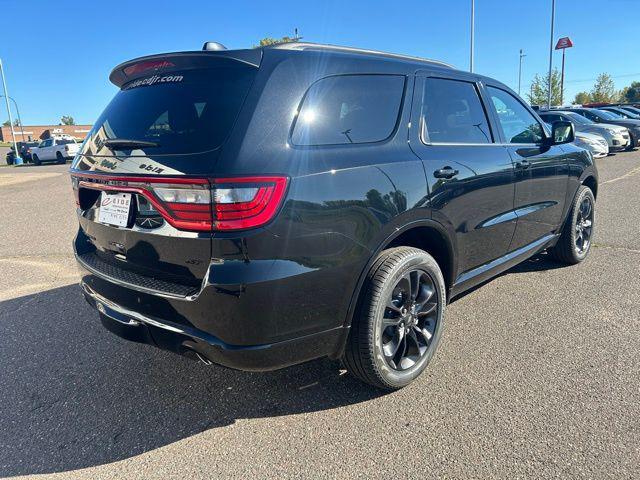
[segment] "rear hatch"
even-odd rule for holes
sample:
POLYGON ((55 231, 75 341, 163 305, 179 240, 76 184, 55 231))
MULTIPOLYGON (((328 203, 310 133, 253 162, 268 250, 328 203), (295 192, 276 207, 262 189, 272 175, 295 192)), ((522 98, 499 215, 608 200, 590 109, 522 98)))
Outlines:
POLYGON ((235 56, 226 52, 199 52, 147 57, 120 65, 112 73, 110 78, 120 89, 93 127, 72 164, 72 180, 79 212, 81 230, 76 245, 80 260, 101 273, 153 290, 173 290, 166 292, 184 295, 197 289, 206 273, 211 256, 212 214, 212 181, 210 177, 222 146, 230 133, 258 70, 260 52, 236 51, 235 56))

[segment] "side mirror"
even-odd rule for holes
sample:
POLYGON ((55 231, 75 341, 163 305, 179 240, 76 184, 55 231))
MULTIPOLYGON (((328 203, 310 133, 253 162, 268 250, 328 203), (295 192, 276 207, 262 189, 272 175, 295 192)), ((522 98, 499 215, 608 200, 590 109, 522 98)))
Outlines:
POLYGON ((567 121, 557 121, 552 123, 552 127, 551 144, 556 145, 570 143, 575 140, 574 127, 572 123, 567 121))

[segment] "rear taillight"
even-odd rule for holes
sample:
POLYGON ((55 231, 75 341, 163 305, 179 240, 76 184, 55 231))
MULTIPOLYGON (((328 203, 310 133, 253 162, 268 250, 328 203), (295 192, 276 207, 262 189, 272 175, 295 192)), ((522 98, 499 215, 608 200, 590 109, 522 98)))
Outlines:
POLYGON ((65 144, 64 149, 67 153, 69 151, 69 147, 70 146, 66 145, 65 144))
POLYGON ((264 176, 215 179, 172 177, 123 177, 100 175, 73 174, 72 179, 77 205, 79 187, 107 191, 130 192, 144 196, 165 219, 169 223, 178 229, 194 231, 228 231, 249 229, 264 225, 274 218, 284 198, 288 179, 283 176, 264 176))
POLYGON ((213 179, 212 196, 214 223, 214 229, 223 231, 238 230, 258 227, 267 223, 274 217, 283 200, 287 184, 287 177, 271 176, 269 177, 250 177, 219 179, 213 179))

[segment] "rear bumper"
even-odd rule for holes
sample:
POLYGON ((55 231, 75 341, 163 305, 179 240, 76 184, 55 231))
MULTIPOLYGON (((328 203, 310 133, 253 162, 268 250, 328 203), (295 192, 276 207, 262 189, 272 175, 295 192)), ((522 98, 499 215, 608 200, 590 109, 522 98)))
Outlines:
POLYGON ((326 356, 338 349, 339 342, 343 339, 344 332, 343 328, 337 328, 280 342, 250 345, 234 345, 226 343, 214 336, 195 328, 144 315, 117 304, 94 291, 88 284, 82 281, 81 286, 86 301, 99 312, 103 326, 112 332, 126 340, 148 344, 205 362, 245 371, 267 371, 281 368, 326 356))

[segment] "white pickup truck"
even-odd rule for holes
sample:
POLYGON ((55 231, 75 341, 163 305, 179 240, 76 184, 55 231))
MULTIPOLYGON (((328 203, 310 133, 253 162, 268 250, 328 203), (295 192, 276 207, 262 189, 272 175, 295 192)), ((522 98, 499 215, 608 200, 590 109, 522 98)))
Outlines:
POLYGON ((39 165, 43 162, 48 161, 55 161, 58 163, 65 163, 67 159, 73 158, 77 153, 79 149, 79 145, 73 137, 66 135, 61 136, 54 136, 43 141, 36 147, 32 147, 31 150, 32 162, 37 165, 39 165))

